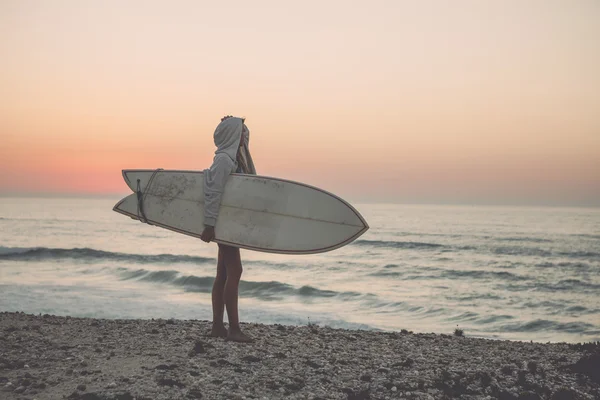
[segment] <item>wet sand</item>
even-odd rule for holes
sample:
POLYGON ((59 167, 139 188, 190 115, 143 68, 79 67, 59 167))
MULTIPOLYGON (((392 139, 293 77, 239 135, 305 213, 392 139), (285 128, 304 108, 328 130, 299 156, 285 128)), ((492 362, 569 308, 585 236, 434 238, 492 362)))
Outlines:
POLYGON ((244 324, 243 329, 256 340, 251 344, 233 343, 207 336, 211 327, 210 322, 193 320, 111 320, 34 315, 0 312, 0 398, 5 399, 223 399, 486 399, 600 399, 600 367, 598 346, 583 347, 564 343, 550 344, 479 339, 441 334, 415 334, 408 332, 355 331, 313 326, 296 327, 276 325, 244 324))

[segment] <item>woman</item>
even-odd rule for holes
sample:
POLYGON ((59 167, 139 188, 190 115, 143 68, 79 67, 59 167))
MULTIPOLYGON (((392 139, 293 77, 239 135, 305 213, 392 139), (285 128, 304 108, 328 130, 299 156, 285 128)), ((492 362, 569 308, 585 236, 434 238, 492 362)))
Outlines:
MULTIPOLYGON (((208 243, 215 238, 214 228, 217 218, 225 183, 232 172, 251 174, 257 174, 249 150, 249 131, 244 123, 244 119, 230 116, 225 116, 217 127, 214 134, 214 142, 217 147, 212 166, 204 172, 204 230, 201 236, 202 240, 208 243)), ((239 342, 249 342, 253 340, 241 331, 238 312, 238 293, 239 283, 243 269, 242 267, 239 248, 219 244, 217 267, 217 272, 212 291, 213 321, 211 336, 218 337, 224 337, 228 340, 239 342), (224 308, 226 308, 229 322, 229 331, 223 323, 224 308)))

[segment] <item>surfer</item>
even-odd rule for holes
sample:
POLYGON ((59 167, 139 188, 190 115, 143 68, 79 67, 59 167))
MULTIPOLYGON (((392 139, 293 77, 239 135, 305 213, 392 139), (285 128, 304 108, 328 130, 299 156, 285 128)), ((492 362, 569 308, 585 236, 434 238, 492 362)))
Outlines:
MULTIPOLYGON (((215 239, 215 226, 226 181, 231 173, 257 174, 249 150, 249 132, 244 119, 230 116, 224 116, 214 132, 214 142, 217 148, 212 166, 204 172, 204 222, 205 228, 200 238, 207 243, 215 239)), ((238 292, 240 279, 243 271, 239 248, 225 245, 219 244, 217 266, 217 272, 212 291, 213 323, 211 336, 218 337, 223 337, 227 340, 239 342, 251 342, 252 338, 242 332, 239 324, 238 303, 238 292), (226 308, 229 322, 229 330, 226 329, 223 320, 225 307, 226 308)))

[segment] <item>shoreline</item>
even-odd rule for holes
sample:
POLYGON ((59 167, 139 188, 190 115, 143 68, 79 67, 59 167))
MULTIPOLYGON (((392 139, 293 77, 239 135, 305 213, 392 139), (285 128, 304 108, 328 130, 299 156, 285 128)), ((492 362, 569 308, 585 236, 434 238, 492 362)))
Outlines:
POLYGON ((600 399, 600 352, 598 347, 564 343, 542 343, 463 337, 441 334, 335 329, 317 326, 290 326, 243 323, 243 330, 256 340, 251 344, 233 343, 207 336, 211 327, 210 321, 188 320, 122 320, 33 315, 20 312, 0 312, 0 396, 4 399, 80 399, 93 400, 116 399, 386 399, 400 398, 425 400, 440 399, 600 399))

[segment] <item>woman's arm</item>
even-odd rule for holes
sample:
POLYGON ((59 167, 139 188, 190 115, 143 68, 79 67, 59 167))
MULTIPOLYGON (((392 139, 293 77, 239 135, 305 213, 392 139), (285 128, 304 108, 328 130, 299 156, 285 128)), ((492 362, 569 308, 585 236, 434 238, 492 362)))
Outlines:
POLYGON ((204 171, 204 222, 205 228, 202 234, 201 239, 207 242, 214 240, 214 228, 218 215, 224 188, 228 178, 235 168, 235 164, 225 155, 220 156, 216 156, 211 168, 204 171))

